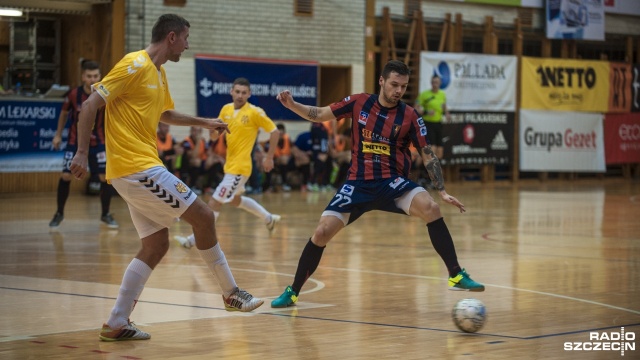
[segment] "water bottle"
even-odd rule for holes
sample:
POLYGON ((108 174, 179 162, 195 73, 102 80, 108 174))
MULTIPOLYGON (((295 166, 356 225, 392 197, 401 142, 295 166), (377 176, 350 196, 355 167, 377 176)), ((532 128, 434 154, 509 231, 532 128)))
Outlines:
POLYGON ((20 95, 21 93, 21 82, 17 82, 16 85, 16 91, 15 91, 17 95, 20 95))

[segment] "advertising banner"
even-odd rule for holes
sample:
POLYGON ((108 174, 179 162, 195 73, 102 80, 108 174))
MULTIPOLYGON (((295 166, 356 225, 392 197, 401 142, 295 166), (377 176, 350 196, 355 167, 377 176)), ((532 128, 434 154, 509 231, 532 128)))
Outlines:
POLYGON ((428 52, 422 52, 420 64, 420 80, 419 91, 422 92, 431 88, 431 78, 436 74, 442 79, 441 88, 447 96, 447 106, 449 110, 466 111, 515 111, 516 93, 517 56, 504 56, 473 54, 428 52))
POLYGON ((605 28, 605 21, 603 0, 546 0, 546 36, 550 39, 572 39, 595 40, 604 40, 605 28))
POLYGON ((631 92, 631 112, 640 112, 640 64, 636 64, 632 66, 631 92))
POLYGON ((610 80, 609 105, 608 112, 612 113, 621 112, 630 112, 631 108, 632 78, 632 68, 630 64, 610 62, 610 80))
POLYGON ((604 125, 604 138, 605 146, 606 164, 640 163, 640 114, 636 113, 630 113, 626 114, 606 114, 604 125))
POLYGON ((589 61, 543 58, 522 57, 521 108, 528 109, 574 111, 599 112, 603 113, 608 111, 609 103, 609 85, 610 69, 609 62, 603 61, 589 61))
MULTIPOLYGON (((0 172, 61 172, 63 164, 63 151, 53 151, 52 140, 56 131, 62 102, 38 101, 0 100, 0 172)), ((67 130, 63 134, 63 142, 62 147, 66 146, 67 130)))
POLYGON ((451 121, 443 124, 443 141, 444 153, 441 162, 445 165, 482 165, 486 164, 507 165, 512 163, 514 125, 515 113, 511 112, 451 112, 451 121))
POLYGON ((249 102, 262 108, 272 120, 284 120, 299 119, 299 116, 282 106, 275 96, 280 92, 287 89, 291 91, 296 101, 304 104, 316 106, 318 94, 318 63, 312 62, 243 58, 208 55, 196 55, 195 60, 197 108, 197 115, 207 117, 217 117, 221 108, 232 101, 230 93, 233 81, 239 77, 247 78, 251 84, 251 95, 249 102))
POLYGON ((519 131, 520 165, 520 171, 587 172, 606 172, 604 155, 603 126, 602 114, 589 113, 521 110, 519 131))

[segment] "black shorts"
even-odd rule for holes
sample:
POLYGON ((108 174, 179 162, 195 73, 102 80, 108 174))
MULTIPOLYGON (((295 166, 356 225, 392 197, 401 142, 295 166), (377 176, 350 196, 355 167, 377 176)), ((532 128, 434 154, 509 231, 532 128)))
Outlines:
MULTIPOLYGON (((104 145, 98 145, 89 147, 88 162, 89 170, 91 174, 106 174, 106 154, 104 145)), ((63 167, 63 173, 71 173, 70 166, 71 162, 77 151, 77 146, 67 146, 64 154, 63 167)))
POLYGON ((443 145, 442 138, 443 140, 443 124, 440 122, 432 122, 424 121, 427 128, 427 138, 430 145, 442 147, 443 145))
POLYGON ((392 178, 377 180, 347 180, 337 192, 325 209, 325 211, 331 211, 341 213, 350 213, 348 224, 352 223, 365 213, 372 210, 378 210, 402 214, 406 214, 404 210, 396 206, 395 199, 416 188, 421 186, 405 177, 398 176, 392 178))

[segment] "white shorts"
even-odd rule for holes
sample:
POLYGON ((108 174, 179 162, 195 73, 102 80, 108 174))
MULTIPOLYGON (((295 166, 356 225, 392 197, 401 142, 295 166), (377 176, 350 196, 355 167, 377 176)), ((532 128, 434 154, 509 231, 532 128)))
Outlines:
POLYGON ((215 190, 213 194, 213 198, 217 201, 221 203, 227 203, 233 200, 234 196, 243 194, 245 191, 245 185, 249 178, 248 176, 229 174, 225 173, 222 180, 215 190))
POLYGON ((132 220, 141 239, 172 225, 176 218, 181 217, 188 207, 197 199, 197 195, 179 179, 163 167, 158 166, 132 175, 110 180, 113 186, 128 204, 132 220))

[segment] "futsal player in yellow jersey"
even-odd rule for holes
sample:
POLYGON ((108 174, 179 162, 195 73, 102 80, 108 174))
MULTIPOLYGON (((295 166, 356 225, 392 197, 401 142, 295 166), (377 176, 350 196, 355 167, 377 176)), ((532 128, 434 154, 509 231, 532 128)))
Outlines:
POLYGON ((165 71, 162 65, 168 61, 178 62, 182 52, 188 48, 189 24, 184 18, 173 14, 166 14, 159 17, 152 30, 151 43, 146 49, 128 54, 120 60, 103 80, 93 85, 94 91, 83 104, 78 127, 78 148, 71 165, 71 173, 80 180, 87 174, 87 156, 92 122, 98 109, 106 105, 106 146, 107 162, 106 177, 128 204, 133 222, 143 245, 125 271, 119 293, 109 318, 103 326, 99 338, 104 341, 145 340, 150 338, 149 334, 138 328, 128 319, 151 273, 169 249, 168 227, 179 217, 192 225, 197 248, 221 287, 225 309, 229 311, 252 311, 264 302, 238 287, 216 238, 215 221, 211 209, 182 182, 164 167, 156 149, 156 131, 159 121, 170 125, 197 126, 221 132, 227 131, 228 125, 218 119, 205 119, 176 112, 169 91, 165 71))
MULTIPOLYGON (((264 220, 268 230, 272 231, 276 223, 281 219, 280 215, 270 213, 254 199, 242 195, 245 190, 244 186, 252 173, 252 153, 260 128, 270 134, 269 149, 263 160, 263 168, 267 173, 275 167, 273 158, 279 137, 279 132, 276 126, 261 108, 250 104, 248 100, 251 94, 249 81, 245 78, 237 78, 232 85, 231 95, 234 102, 224 105, 218 117, 228 124, 229 132, 226 136, 227 144, 227 151, 223 179, 215 190, 209 203, 217 220, 222 205, 227 203, 247 211, 264 220)), ((190 248, 195 244, 194 234, 185 237, 181 236, 174 237, 183 247, 190 248)))

